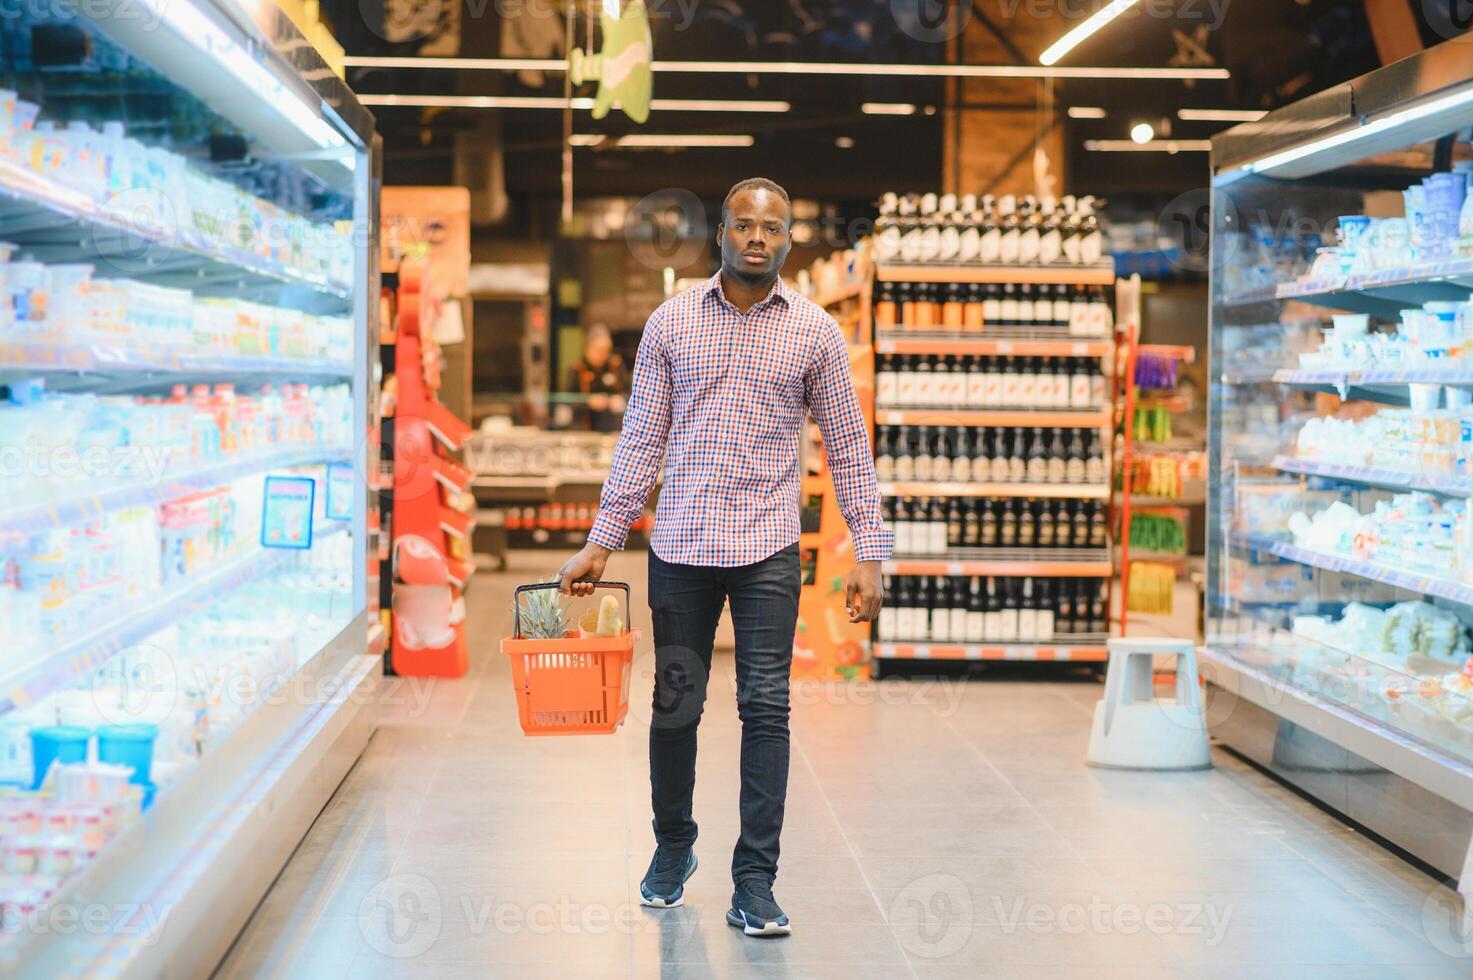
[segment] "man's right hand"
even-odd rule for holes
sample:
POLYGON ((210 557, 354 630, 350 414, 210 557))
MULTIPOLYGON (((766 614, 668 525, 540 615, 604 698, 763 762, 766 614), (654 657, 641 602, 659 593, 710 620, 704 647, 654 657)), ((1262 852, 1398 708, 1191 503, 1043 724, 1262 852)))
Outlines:
POLYGON ((562 565, 558 572, 560 583, 560 590, 563 594, 575 596, 591 596, 594 591, 592 582, 601 580, 610 554, 610 550, 589 541, 584 548, 562 565))

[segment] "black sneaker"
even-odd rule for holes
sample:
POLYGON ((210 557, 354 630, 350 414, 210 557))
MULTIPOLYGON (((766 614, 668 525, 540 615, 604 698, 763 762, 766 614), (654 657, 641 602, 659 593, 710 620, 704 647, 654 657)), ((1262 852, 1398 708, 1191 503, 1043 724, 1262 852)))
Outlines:
POLYGON ((697 859, 692 849, 658 846, 640 888, 642 905, 657 908, 673 908, 683 905, 683 884, 692 876, 698 865, 697 859))
POLYGON ((736 885, 732 901, 732 908, 727 914, 728 925, 742 929, 746 936, 778 936, 789 935, 792 930, 787 916, 774 900, 771 886, 762 880, 748 879, 736 885))

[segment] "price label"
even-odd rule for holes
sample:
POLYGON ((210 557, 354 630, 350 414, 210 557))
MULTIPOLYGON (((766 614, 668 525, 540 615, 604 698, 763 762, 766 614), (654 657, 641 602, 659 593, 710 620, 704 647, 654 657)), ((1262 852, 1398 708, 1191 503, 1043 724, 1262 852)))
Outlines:
POLYGON ((326 517, 335 520, 350 520, 353 515, 354 469, 352 465, 347 463, 331 463, 327 465, 326 484, 326 517))
POLYGON ((316 481, 309 477, 288 477, 268 476, 265 481, 260 543, 262 547, 306 550, 311 548, 316 481))

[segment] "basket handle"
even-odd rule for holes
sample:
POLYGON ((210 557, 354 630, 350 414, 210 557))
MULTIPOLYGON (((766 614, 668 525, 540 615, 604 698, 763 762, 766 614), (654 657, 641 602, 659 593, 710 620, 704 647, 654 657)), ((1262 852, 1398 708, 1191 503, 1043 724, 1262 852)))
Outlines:
MULTIPOLYGON (((520 639, 522 635, 520 624, 520 595, 525 592, 552 588, 556 589, 560 588, 560 580, 540 583, 527 584, 516 587, 514 595, 514 637, 520 639)), ((594 581, 592 582, 580 582, 580 584, 588 584, 596 588, 605 588, 622 589, 624 593, 625 621, 625 632, 629 629, 628 617, 630 588, 627 582, 616 582, 594 581)))

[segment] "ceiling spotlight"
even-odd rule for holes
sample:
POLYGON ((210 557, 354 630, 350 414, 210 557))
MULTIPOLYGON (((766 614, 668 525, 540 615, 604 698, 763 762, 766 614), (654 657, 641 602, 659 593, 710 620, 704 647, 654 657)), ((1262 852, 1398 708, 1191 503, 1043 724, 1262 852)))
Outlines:
POLYGON ((853 138, 846 136, 840 136, 835 139, 834 144, 837 148, 848 149, 855 147, 855 142, 853 138))
POLYGON ((1142 122, 1134 124, 1130 131, 1130 137, 1132 141, 1138 144, 1145 144, 1151 141, 1155 135, 1155 130, 1149 123, 1142 122))

